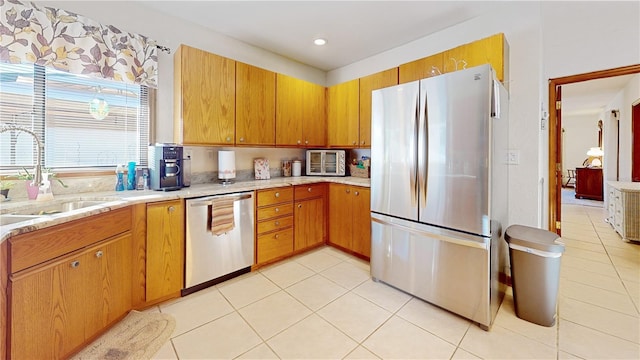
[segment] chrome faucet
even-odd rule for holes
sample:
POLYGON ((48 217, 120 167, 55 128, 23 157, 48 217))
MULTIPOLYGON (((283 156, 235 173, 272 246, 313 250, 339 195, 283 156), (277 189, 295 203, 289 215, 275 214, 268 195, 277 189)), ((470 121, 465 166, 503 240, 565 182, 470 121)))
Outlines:
POLYGON ((37 145, 37 156, 33 184, 40 186, 42 182, 41 166, 41 162, 42 152, 43 146, 37 134, 30 130, 22 127, 11 124, 0 124, 0 133, 11 131, 18 131, 26 133, 33 137, 37 145))

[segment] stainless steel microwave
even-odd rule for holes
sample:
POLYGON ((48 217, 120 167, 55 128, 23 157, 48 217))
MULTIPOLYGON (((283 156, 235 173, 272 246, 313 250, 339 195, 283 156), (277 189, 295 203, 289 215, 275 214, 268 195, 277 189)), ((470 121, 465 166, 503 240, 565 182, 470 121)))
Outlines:
POLYGON ((306 175, 331 176, 345 176, 346 160, 346 155, 344 150, 307 150, 306 155, 306 175))

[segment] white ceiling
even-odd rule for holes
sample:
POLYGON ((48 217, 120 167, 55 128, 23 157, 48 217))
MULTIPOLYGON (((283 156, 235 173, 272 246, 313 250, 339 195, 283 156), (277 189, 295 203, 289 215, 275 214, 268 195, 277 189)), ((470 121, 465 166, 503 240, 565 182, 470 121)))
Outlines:
MULTIPOLYGON (((210 1, 155 1, 137 0, 140 5, 195 23, 240 41, 269 51, 295 61, 326 71, 342 67, 407 43, 499 8, 501 2, 479 1, 210 1), (321 48, 313 44, 313 38, 323 37, 329 42, 321 48)), ((563 86, 563 115, 575 114, 599 113, 604 107, 629 81, 629 77, 612 78, 563 86)))

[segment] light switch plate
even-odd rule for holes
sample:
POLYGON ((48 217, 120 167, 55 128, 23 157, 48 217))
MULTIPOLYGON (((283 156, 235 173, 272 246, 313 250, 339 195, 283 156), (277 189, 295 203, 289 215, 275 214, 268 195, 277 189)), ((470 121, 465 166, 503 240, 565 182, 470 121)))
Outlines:
POLYGON ((520 162, 520 151, 518 150, 508 150, 507 155, 507 164, 510 165, 518 165, 520 162))

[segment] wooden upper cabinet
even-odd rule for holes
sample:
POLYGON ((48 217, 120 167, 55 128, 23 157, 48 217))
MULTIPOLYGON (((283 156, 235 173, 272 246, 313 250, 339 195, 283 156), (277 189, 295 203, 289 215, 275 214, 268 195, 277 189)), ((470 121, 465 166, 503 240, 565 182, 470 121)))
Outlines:
POLYGON ((418 80, 437 75, 440 73, 444 73, 443 61, 444 57, 444 53, 439 53, 434 55, 419 59, 399 66, 399 71, 398 78, 400 84, 418 80))
POLYGON ((281 74, 276 74, 276 146, 315 147, 324 146, 326 142, 326 120, 325 112, 326 102, 325 87, 281 74))
POLYGON ((326 106, 326 87, 309 82, 303 81, 304 85, 304 93, 303 106, 304 110, 303 125, 303 142, 305 147, 324 147, 327 142, 327 129, 326 106))
POLYGON ((235 122, 236 134, 236 145, 269 146, 275 145, 275 107, 276 73, 236 61, 236 118, 235 122))
POLYGON ((328 92, 327 107, 328 147, 334 147, 354 148, 359 146, 359 79, 356 79, 329 87, 328 92))
POLYGON ((236 106, 235 87, 235 62, 236 61, 181 44, 174 57, 174 142, 189 145, 226 145, 235 144, 235 110, 236 106))
POLYGON ((470 68, 476 66, 488 63, 495 69, 498 80, 503 82, 507 81, 504 74, 508 74, 508 63, 509 49, 504 34, 500 33, 495 35, 453 48, 444 52, 444 73, 463 69, 466 61, 466 68, 470 68))
POLYGON ((359 97, 360 106, 359 119, 359 147, 371 147, 371 91, 398 84, 398 67, 360 78, 359 89, 360 94, 359 97))

